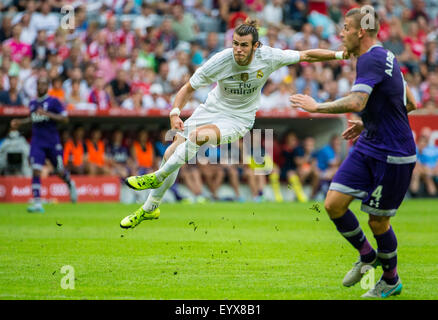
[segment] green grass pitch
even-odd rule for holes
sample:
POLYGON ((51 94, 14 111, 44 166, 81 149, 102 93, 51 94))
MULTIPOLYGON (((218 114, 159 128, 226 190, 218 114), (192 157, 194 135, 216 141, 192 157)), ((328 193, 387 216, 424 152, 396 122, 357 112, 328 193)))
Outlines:
MULTIPOLYGON (((142 222, 135 230, 122 230, 119 226, 120 220, 139 206, 135 205, 97 203, 93 204, 58 204, 46 205, 46 214, 27 214, 25 204, 0 204, 0 299, 310 299, 358 299, 365 291, 359 284, 351 288, 344 288, 341 284, 343 277, 357 257, 356 252, 337 231, 319 203, 320 213, 311 204, 283 203, 244 204, 236 203, 212 203, 201 205, 166 204, 161 207, 160 220, 142 222), (62 278, 73 274, 60 272, 64 264, 74 267, 74 289, 61 289, 62 278)), ((438 299, 438 273, 438 200, 409 200, 404 202, 393 221, 393 227, 398 237, 399 271, 404 287, 402 295, 390 299, 438 299)), ((353 202, 352 209, 357 215, 370 242, 375 246, 375 241, 367 225, 367 215, 359 211, 359 202, 353 202)), ((376 280, 381 276, 381 268, 375 274, 376 280)))

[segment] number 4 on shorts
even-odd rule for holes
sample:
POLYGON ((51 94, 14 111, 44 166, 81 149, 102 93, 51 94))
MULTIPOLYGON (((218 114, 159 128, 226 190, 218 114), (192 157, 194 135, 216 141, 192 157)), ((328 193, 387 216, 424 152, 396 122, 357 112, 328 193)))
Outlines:
POLYGON ((376 208, 379 207, 380 198, 382 197, 382 191, 383 187, 384 186, 380 185, 373 191, 374 192, 370 195, 375 199, 370 201, 370 206, 375 205, 376 208))

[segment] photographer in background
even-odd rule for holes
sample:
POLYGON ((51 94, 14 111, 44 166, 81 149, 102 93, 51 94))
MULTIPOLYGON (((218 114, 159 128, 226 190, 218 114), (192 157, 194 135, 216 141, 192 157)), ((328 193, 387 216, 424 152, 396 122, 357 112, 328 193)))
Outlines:
POLYGON ((32 171, 29 165, 28 159, 30 151, 30 146, 26 139, 21 135, 19 131, 10 129, 7 136, 0 142, 0 175, 12 175, 31 176, 32 171))

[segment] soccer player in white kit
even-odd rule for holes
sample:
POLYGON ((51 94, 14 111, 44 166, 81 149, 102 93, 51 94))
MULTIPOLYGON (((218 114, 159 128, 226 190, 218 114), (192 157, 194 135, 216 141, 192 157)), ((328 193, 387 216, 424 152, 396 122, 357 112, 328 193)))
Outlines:
POLYGON ((253 126, 259 105, 261 90, 271 73, 284 66, 301 62, 313 62, 347 58, 347 52, 316 49, 303 51, 283 50, 261 45, 259 41, 256 21, 248 19, 244 23, 235 29, 233 36, 233 47, 225 49, 215 55, 199 68, 195 72, 188 82, 180 89, 175 98, 174 107, 169 114, 170 118, 171 128, 178 131, 172 144, 167 148, 160 168, 155 172, 141 176, 131 176, 124 181, 128 186, 136 190, 152 189, 145 204, 132 214, 124 218, 119 225, 123 228, 133 228, 144 220, 158 219, 160 212, 159 205, 167 189, 174 184, 181 166, 195 156, 200 147, 206 143, 216 145, 233 142, 244 136, 253 126), (184 123, 180 118, 180 111, 188 101, 195 90, 201 87, 209 85, 217 81, 217 86, 209 93, 206 102, 200 105, 184 123))

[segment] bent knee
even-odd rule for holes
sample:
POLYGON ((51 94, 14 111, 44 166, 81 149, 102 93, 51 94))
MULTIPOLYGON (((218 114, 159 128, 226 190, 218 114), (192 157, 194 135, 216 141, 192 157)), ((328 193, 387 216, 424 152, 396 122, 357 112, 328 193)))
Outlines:
POLYGON ((379 217, 370 215, 370 217, 368 221, 368 224, 370 228, 373 232, 373 234, 382 234, 386 232, 389 229, 390 225, 390 218, 388 217, 379 217))
POLYGON ((352 200, 352 197, 347 196, 329 191, 325 200, 324 205, 325 209, 328 214, 332 219, 340 217, 345 214, 345 213, 348 209, 348 207, 352 200))
POLYGON ((326 199, 324 206, 326 211, 331 218, 335 218, 343 215, 347 210, 345 207, 333 201, 328 200, 326 199))

